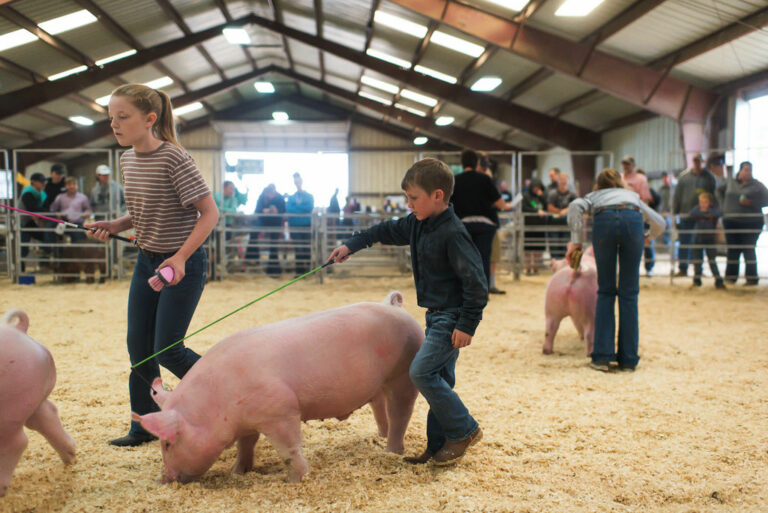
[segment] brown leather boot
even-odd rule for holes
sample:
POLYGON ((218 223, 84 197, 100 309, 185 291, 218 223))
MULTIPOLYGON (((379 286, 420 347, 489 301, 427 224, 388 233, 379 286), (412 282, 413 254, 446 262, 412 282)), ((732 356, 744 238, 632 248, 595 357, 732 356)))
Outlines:
POLYGON ((434 454, 430 452, 425 449, 423 453, 418 456, 414 456, 404 457, 404 461, 411 464, 424 464, 428 462, 434 455, 434 454))
POLYGON ((482 431, 479 426, 467 439, 455 442, 447 441, 441 449, 433 457, 434 463, 438 465, 448 465, 454 463, 460 459, 468 448, 474 445, 482 439, 482 431))

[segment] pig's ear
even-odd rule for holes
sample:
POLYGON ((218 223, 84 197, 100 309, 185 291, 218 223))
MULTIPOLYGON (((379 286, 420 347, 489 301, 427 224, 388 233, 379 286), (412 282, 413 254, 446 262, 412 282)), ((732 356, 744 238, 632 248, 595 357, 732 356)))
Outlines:
POLYGON ((179 431, 179 414, 174 410, 168 410, 140 416, 136 413, 132 413, 132 419, 140 422, 143 427, 152 434, 165 441, 174 442, 179 431))
POLYGON ((164 386, 162 382, 161 378, 155 378, 152 384, 152 397, 157 404, 162 408, 164 403, 168 398, 170 394, 170 391, 165 390, 164 386))

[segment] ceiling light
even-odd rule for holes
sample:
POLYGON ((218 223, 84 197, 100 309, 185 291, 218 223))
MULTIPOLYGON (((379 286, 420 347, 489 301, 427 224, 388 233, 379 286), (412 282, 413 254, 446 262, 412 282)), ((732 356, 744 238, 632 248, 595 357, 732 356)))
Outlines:
POLYGON ((286 112, 280 111, 276 111, 272 113, 272 116, 275 121, 281 122, 285 122, 289 120, 289 116, 286 112))
POLYGON ((438 103, 437 99, 424 95, 408 89, 403 89, 401 92, 401 96, 414 101, 428 106, 433 107, 438 103))
POLYGON ((87 10, 83 9, 64 16, 59 17, 37 24, 40 28, 52 35, 59 34, 97 21, 97 18, 87 10))
POLYGON ((224 28, 222 33, 226 39, 230 44, 241 45, 247 45, 251 44, 251 40, 250 36, 247 31, 243 28, 224 28))
POLYGON ((484 52, 485 48, 482 46, 448 34, 440 31, 435 31, 430 39, 430 42, 475 58, 480 56, 484 52))
POLYGON ((528 0, 486 0, 489 2, 511 10, 518 11, 522 10, 529 2, 528 0))
POLYGON ((398 58, 377 50, 370 48, 366 50, 366 54, 372 57, 389 62, 398 66, 402 67, 409 70, 411 66, 411 62, 398 58))
POLYGON ((427 137, 423 136, 419 136, 413 139, 413 143, 416 145, 423 145, 427 143, 429 139, 427 137))
POLYGON ((258 81, 254 83, 254 87, 258 93, 270 94, 275 92, 275 88, 273 84, 269 82, 258 81))
POLYGON ((400 103, 395 103, 395 107, 406 111, 419 116, 424 117, 426 116, 426 112, 416 109, 400 103))
POLYGON ((486 76, 479 79, 469 88, 473 91, 482 91, 486 92, 491 91, 498 87, 502 83, 502 79, 498 77, 492 76, 486 76))
POLYGON ((50 81, 54 81, 65 77, 74 74, 79 73, 88 69, 87 65, 83 65, 49 76, 48 79, 50 81))
POLYGON ((573 17, 586 16, 594 9, 601 4, 603 0, 566 0, 555 13, 556 16, 568 16, 573 17))
POLYGON ((135 54, 136 54, 138 50, 132 49, 127 51, 104 58, 96 61, 95 64, 98 66, 102 66, 108 63, 116 61, 135 54))
POLYGON ((374 15, 374 21, 393 29, 419 38, 424 38, 427 32, 427 27, 407 20, 403 18, 389 14, 379 10, 377 10, 374 15))
POLYGON ((432 77, 449 83, 453 84, 457 83, 457 78, 437 71, 417 64, 414 68, 415 71, 432 77))
POLYGON ((451 116, 440 116, 435 120, 435 124, 439 126, 446 126, 452 124, 455 120, 455 118, 451 116))
POLYGON ((366 85, 388 92, 392 94, 397 94, 399 90, 398 86, 394 84, 376 79, 365 75, 361 76, 361 82, 366 85))
POLYGON ((68 119, 74 123, 85 126, 90 126, 94 124, 94 121, 89 118, 82 116, 72 116, 68 119))
POLYGON ((158 89, 169 85, 173 83, 173 79, 167 76, 166 76, 144 83, 144 85, 150 88, 154 89, 158 89))
POLYGON ((366 92, 365 91, 361 91, 357 94, 362 97, 381 103, 388 106, 392 104, 392 101, 389 100, 366 92))
POLYGON ((19 46, 38 39, 36 35, 24 29, 20 29, 0 36, 0 50, 4 50, 19 46))
POLYGON ((174 115, 180 116, 199 110, 203 108, 202 102, 195 102, 180 107, 173 110, 174 115))

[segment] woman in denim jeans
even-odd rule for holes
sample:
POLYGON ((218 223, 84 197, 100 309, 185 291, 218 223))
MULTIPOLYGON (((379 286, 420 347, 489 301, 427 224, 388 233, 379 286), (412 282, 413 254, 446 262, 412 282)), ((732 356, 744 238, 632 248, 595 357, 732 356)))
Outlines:
POLYGON ((566 256, 568 263, 572 261, 574 250, 582 248, 582 214, 593 215, 593 232, 592 236, 598 279, 598 296, 595 314, 595 333, 591 367, 607 373, 614 369, 612 363, 617 361, 619 370, 634 370, 638 362, 638 311, 639 271, 644 245, 664 232, 665 224, 664 219, 644 203, 635 192, 626 188, 620 175, 614 169, 605 169, 597 176, 594 191, 582 199, 576 199, 568 207, 568 223, 572 234, 566 256), (615 348, 615 325, 614 306, 617 295, 619 300, 618 353, 615 348), (617 256, 619 264, 618 288, 616 280, 616 268, 617 256), (650 233, 645 233, 644 222, 650 223, 650 233))
MULTIPOLYGON (((97 239, 107 241, 110 235, 134 228, 140 251, 129 290, 127 324, 127 346, 131 364, 135 365, 183 338, 190 323, 206 282, 207 259, 202 244, 218 221, 218 210, 207 185, 191 156, 180 147, 175 134, 171 101, 165 93, 137 84, 126 84, 113 91, 109 105, 111 126, 119 144, 132 147, 121 156, 121 171, 128 214, 118 219, 90 224, 97 239), (147 281, 165 266, 174 270, 173 279, 158 292, 147 281)), ((149 384, 160 375, 160 364, 181 379, 201 356, 180 343, 132 370, 129 377, 130 411, 143 415, 160 410, 152 399, 149 384)), ((110 441, 113 446, 136 446, 156 439, 134 420, 127 435, 110 441)))

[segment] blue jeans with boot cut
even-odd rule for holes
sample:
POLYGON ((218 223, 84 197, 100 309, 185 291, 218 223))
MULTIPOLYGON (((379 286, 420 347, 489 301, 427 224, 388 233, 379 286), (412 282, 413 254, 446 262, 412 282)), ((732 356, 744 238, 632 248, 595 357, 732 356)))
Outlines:
POLYGON ((642 214, 634 210, 604 210, 595 215, 593 223, 593 243, 597 269, 598 285, 598 296, 596 310, 594 346, 592 356, 593 362, 604 362, 617 361, 622 367, 635 367, 639 361, 638 352, 638 341, 639 337, 638 318, 639 271, 644 245, 644 226, 642 214), (619 307, 618 354, 615 349, 615 322, 614 307, 617 295, 619 307), (618 289, 616 277, 617 256, 619 265, 618 289))
POLYGON ((469 412, 453 388, 455 384, 455 366, 460 350, 453 347, 451 337, 458 319, 459 308, 448 308, 426 312, 426 339, 410 365, 410 377, 415 385, 428 402, 430 408, 427 419, 427 453, 436 454, 447 441, 460 441, 469 437, 477 428, 478 424, 469 412))

